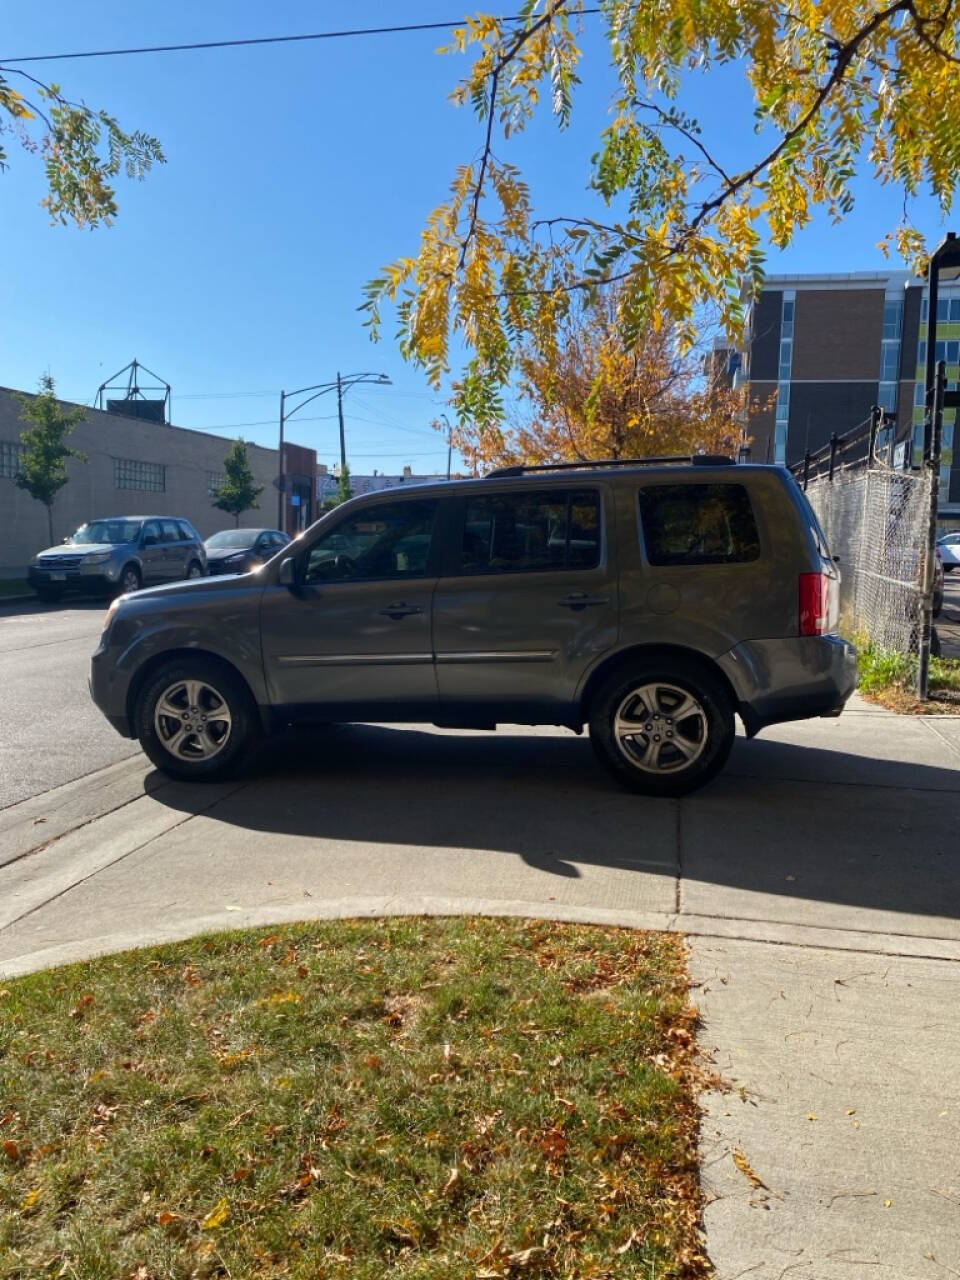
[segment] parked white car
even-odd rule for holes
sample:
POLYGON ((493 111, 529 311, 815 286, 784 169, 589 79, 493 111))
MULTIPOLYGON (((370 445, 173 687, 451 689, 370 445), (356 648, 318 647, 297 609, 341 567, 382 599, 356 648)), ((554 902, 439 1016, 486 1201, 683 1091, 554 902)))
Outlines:
POLYGON ((948 573, 960 566, 960 531, 944 534, 937 542, 945 572, 948 573))

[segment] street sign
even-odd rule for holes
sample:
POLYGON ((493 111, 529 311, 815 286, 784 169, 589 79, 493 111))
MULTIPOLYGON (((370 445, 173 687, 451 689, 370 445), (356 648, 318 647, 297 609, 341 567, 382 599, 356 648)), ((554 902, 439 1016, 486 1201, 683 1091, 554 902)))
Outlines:
POLYGON ((911 463, 912 441, 905 440, 896 445, 893 452, 893 468, 899 470, 906 470, 910 468, 911 463))
POLYGON ((274 487, 280 492, 284 492, 286 488, 286 475, 280 475, 275 477, 272 482, 274 487))
POLYGON ((290 498, 290 505, 296 508, 301 505, 301 495, 297 494, 292 494, 290 498))

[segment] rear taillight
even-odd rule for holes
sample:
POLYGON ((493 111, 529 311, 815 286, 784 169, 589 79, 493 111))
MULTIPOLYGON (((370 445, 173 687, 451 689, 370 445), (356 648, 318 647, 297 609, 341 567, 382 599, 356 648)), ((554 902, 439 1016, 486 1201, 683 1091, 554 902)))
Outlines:
POLYGON ((831 628, 831 578, 825 573, 802 573, 799 578, 799 635, 804 636, 820 636, 828 633, 831 628))

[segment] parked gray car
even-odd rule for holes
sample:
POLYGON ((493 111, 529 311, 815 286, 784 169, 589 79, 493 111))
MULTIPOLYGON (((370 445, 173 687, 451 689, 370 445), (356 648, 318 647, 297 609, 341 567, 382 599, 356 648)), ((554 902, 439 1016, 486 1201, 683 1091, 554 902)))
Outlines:
POLYGON ((598 756, 618 779, 636 791, 675 796, 704 784, 722 768, 731 748, 738 714, 749 736, 776 722, 840 713, 856 682, 856 652, 836 634, 839 576, 815 516, 787 470, 700 457, 681 463, 506 469, 479 480, 425 485, 353 499, 320 520, 270 563, 253 573, 152 589, 113 603, 92 662, 91 695, 120 734, 137 738, 156 766, 180 778, 219 778, 235 767, 261 734, 298 720, 418 722, 491 730, 500 722, 588 727, 598 756))
POLYGON ((121 516, 93 520, 82 526, 59 546, 39 552, 28 567, 28 579, 42 601, 57 601, 68 590, 131 593, 144 586, 202 577, 206 571, 206 551, 198 533, 186 519, 163 516, 121 516))

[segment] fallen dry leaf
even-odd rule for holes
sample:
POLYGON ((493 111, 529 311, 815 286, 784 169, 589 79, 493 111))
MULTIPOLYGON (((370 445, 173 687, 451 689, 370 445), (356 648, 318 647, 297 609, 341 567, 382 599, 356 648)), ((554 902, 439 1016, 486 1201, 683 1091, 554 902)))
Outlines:
POLYGON ((733 1150, 733 1159, 736 1166, 739 1169, 755 1188, 770 1190, 765 1183, 754 1170, 744 1152, 739 1147, 733 1150))
POLYGON ((219 1228, 227 1222, 230 1216, 230 1206, 227 1197, 222 1197, 212 1211, 203 1219, 202 1226, 203 1230, 213 1230, 219 1228))

